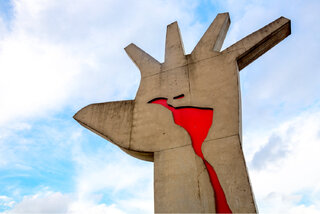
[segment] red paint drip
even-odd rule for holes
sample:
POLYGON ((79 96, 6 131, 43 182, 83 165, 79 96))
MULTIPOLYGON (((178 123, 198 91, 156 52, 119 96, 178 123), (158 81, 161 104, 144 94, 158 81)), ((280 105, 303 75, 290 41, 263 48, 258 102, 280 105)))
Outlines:
POLYGON ((225 195, 218 178, 216 173, 212 166, 206 161, 203 155, 201 148, 202 144, 207 136, 207 135, 212 124, 213 114, 213 109, 206 108, 188 107, 181 107, 175 108, 167 104, 167 98, 158 98, 149 102, 152 103, 159 104, 170 110, 173 114, 174 120, 176 124, 181 126, 188 132, 190 136, 192 141, 192 145, 196 154, 203 160, 207 169, 214 192, 215 196, 215 204, 217 213, 232 213, 232 212, 228 205, 225 195))

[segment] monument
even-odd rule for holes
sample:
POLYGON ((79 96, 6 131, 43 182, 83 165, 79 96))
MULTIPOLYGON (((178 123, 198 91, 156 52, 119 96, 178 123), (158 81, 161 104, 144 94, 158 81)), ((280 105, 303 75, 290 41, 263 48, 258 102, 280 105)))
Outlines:
POLYGON ((116 145, 126 153, 140 159, 154 162, 154 204, 156 213, 256 213, 256 208, 253 194, 250 184, 242 149, 241 118, 241 105, 239 81, 239 71, 291 34, 290 20, 281 17, 222 51, 220 51, 230 24, 229 13, 218 14, 192 52, 186 55, 184 50, 177 21, 167 26, 165 50, 165 60, 162 64, 132 43, 124 49, 141 72, 141 81, 135 99, 131 100, 92 104, 85 107, 75 114, 74 118, 82 125, 116 145))

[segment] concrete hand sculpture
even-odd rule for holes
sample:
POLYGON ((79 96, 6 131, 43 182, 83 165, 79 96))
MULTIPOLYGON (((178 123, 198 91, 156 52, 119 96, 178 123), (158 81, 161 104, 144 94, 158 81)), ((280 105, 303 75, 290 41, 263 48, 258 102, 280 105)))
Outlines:
POLYGON ((170 212, 216 212, 221 213, 242 212, 251 213, 256 212, 255 204, 243 155, 241 144, 241 105, 239 85, 239 71, 270 49, 290 34, 290 21, 283 16, 224 50, 220 51, 230 23, 229 13, 222 13, 217 16, 190 55, 185 55, 180 33, 177 22, 168 25, 167 30, 165 50, 165 62, 161 63, 133 44, 128 45, 125 50, 141 72, 141 82, 135 99, 133 100, 92 104, 80 110, 74 117, 80 124, 96 133, 118 146, 127 153, 137 158, 154 162, 154 190, 155 212, 165 213, 170 212))

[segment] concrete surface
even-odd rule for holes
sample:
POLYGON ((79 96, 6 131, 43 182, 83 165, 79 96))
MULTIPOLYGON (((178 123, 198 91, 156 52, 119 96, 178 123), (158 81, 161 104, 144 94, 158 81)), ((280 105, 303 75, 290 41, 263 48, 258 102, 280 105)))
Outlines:
POLYGON ((230 23, 229 13, 222 13, 217 16, 190 55, 185 54, 179 28, 177 22, 168 25, 167 30, 165 50, 165 63, 160 63, 132 43, 124 49, 141 72, 141 81, 135 100, 93 104, 81 109, 74 117, 79 123, 118 146, 127 153, 141 160, 154 161, 154 196, 156 213, 185 213, 190 212, 199 213, 203 212, 212 213, 216 212, 214 195, 208 174, 202 160, 194 153, 189 134, 180 126, 176 125, 171 112, 162 106, 148 103, 152 99, 160 97, 168 98, 168 103, 175 107, 184 106, 206 107, 214 109, 213 123, 202 146, 202 151, 206 159, 213 167, 217 174, 232 212, 237 213, 255 213, 256 209, 253 195, 242 150, 241 125, 241 106, 239 80, 239 71, 285 38, 290 34, 290 21, 283 16, 224 50, 220 51, 230 23), (183 99, 172 99, 179 94, 185 94, 183 99))

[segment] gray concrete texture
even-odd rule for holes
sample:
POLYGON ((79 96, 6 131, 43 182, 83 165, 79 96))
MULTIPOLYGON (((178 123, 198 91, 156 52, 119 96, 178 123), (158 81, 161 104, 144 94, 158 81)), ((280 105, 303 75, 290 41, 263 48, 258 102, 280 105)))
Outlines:
POLYGON ((241 124, 241 105, 239 81, 239 71, 291 34, 290 20, 281 17, 222 51, 220 51, 230 24, 229 13, 221 13, 216 17, 194 49, 190 54, 185 54, 179 28, 177 22, 168 25, 165 48, 165 62, 162 64, 132 43, 124 49, 141 72, 141 82, 134 100, 102 103, 89 105, 80 110, 74 117, 80 124, 118 146, 127 153, 137 158, 154 162, 154 196, 156 213, 216 213, 214 194, 207 171, 203 162, 194 152, 190 136, 185 129, 175 123, 171 112, 162 106, 148 103, 152 99, 160 97, 168 98, 168 103, 174 107, 185 106, 207 107, 214 109, 213 122, 208 134, 202 146, 202 151, 206 160, 212 165, 217 174, 232 212, 237 213, 256 213, 256 208, 253 194, 250 184, 242 149, 241 124), (184 94, 184 99, 172 99, 179 94, 184 94))

